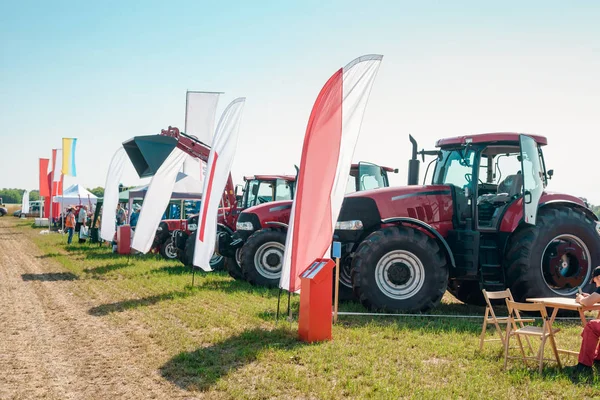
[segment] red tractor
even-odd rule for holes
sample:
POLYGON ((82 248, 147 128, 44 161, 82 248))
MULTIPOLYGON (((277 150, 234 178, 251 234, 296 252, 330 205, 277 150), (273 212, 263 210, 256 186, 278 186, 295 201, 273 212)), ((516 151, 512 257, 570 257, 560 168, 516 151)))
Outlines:
MULTIPOLYGON (((256 206, 247 209, 241 213, 237 222, 237 230, 232 237, 233 241, 226 242, 221 239, 218 244, 218 252, 227 257, 227 268, 231 275, 239 279, 243 278, 253 284, 261 286, 274 287, 278 285, 280 277, 288 225, 292 206, 292 200, 274 202, 267 204, 260 204, 255 201, 256 206)), ((368 163, 362 162, 351 166, 346 193, 380 188, 389 187, 388 172, 395 172, 399 170, 368 163)), ((253 199, 260 198, 263 189, 259 188, 254 194, 253 199)), ((264 188, 264 194, 268 193, 269 188, 264 188)))
MULTIPOLYGON (((230 242, 230 236, 234 231, 239 214, 245 207, 273 200, 293 199, 295 176, 264 175, 245 178, 246 186, 244 197, 236 195, 230 174, 222 198, 218 216, 218 236, 230 242), (271 199, 266 195, 259 193, 259 189, 265 185, 273 187, 271 199), (256 194, 255 198, 249 199, 246 193, 256 194)), ((154 175, 175 146, 193 157, 207 162, 210 152, 210 147, 195 138, 184 133, 173 127, 163 130, 160 135, 136 136, 122 144, 140 177, 148 177, 154 175)), ((197 227, 198 215, 182 220, 161 221, 157 230, 154 247, 161 248, 161 252, 169 258, 177 257, 186 265, 191 265, 195 243, 193 234, 197 227)), ((224 262, 222 256, 215 254, 212 258, 210 264, 213 269, 221 269, 224 262)))
MULTIPOLYGON (((239 215, 247 208, 260 204, 276 201, 289 200, 293 199, 296 177, 289 175, 256 175, 244 177, 245 184, 241 195, 236 197, 236 202, 231 210, 219 212, 219 217, 217 227, 217 240, 229 243, 234 232, 239 215), (225 219, 225 215, 230 215, 229 219, 225 219)), ((191 265, 195 246, 193 236, 198 224, 198 214, 187 219, 187 231, 174 232, 171 241, 176 244, 180 260, 186 265, 191 265)), ((216 252, 210 261, 212 269, 223 269, 225 258, 216 252)), ((228 270, 232 277, 239 278, 235 270, 228 270)))
POLYGON ((447 289, 462 302, 478 304, 482 299, 481 289, 496 290, 510 288, 517 302, 532 297, 573 297, 578 289, 588 286, 593 268, 600 263, 600 230, 598 219, 583 200, 571 195, 547 192, 545 188, 554 171, 546 170, 542 150, 547 141, 546 137, 511 133, 488 133, 441 139, 436 144, 438 150, 417 152, 417 144, 411 136, 413 158, 409 163, 409 186, 359 192, 346 196, 337 222, 335 238, 345 244, 345 268, 350 270, 354 292, 364 306, 372 310, 415 312, 426 311, 436 306, 447 289), (437 156, 431 185, 417 186, 419 161, 416 154, 437 156))

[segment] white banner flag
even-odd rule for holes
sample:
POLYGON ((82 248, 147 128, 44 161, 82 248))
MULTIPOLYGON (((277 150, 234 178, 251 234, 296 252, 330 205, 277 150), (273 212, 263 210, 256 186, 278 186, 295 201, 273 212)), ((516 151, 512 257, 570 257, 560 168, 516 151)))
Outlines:
POLYGON ((119 198, 119 184, 123 172, 124 164, 127 159, 126 153, 122 145, 114 154, 112 158, 108 169, 105 186, 102 209, 100 235, 102 239, 109 242, 113 240, 114 235, 116 231, 116 209, 119 198))
POLYGON ((178 174, 187 155, 180 148, 175 147, 160 167, 150 182, 135 229, 135 233, 132 244, 133 248, 143 253, 147 253, 151 247, 158 227, 162 217, 169 203, 176 180, 178 174))
POLYGON ((229 104, 221 116, 215 134, 207 165, 208 165, 203 185, 203 197, 199 213, 198 228, 196 232, 196 242, 193 260, 193 265, 201 268, 206 271, 211 271, 210 261, 215 249, 218 209, 230 172, 237 146, 239 129, 245 98, 238 98, 229 104))
MULTIPOLYGON (((219 92, 208 92, 188 91, 186 94, 186 100, 185 133, 198 139, 209 146, 212 146, 214 131, 215 115, 220 94, 219 92)), ((184 161, 183 170, 185 174, 201 181, 203 177, 200 166, 207 168, 205 163, 188 155, 184 161)))
POLYGON ((26 189, 23 194, 22 201, 21 213, 25 214, 29 213, 29 193, 26 189))

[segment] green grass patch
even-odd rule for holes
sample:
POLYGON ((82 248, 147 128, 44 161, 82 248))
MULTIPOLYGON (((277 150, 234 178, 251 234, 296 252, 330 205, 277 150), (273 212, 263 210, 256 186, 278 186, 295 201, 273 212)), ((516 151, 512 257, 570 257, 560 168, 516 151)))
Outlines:
MULTIPOLYGON (((137 341, 154 343, 161 351, 148 355, 148 365, 157 369, 164 379, 190 392, 203 392, 209 397, 252 398, 308 398, 331 399, 354 398, 409 398, 424 399, 455 398, 524 398, 532 399, 591 398, 600 396, 600 381, 575 384, 552 364, 547 364, 542 375, 538 375, 536 365, 510 360, 508 371, 503 370, 503 354, 499 342, 486 343, 483 351, 479 352, 479 338, 484 308, 462 305, 447 294, 441 305, 432 312, 444 317, 407 316, 395 317, 340 316, 333 328, 333 340, 325 343, 305 344, 297 340, 298 296, 291 296, 291 306, 295 319, 291 321, 282 318, 276 323, 278 290, 253 287, 249 283, 236 281, 223 272, 196 273, 192 288, 192 272, 177 262, 164 260, 155 255, 121 256, 113 254, 109 248, 86 244, 66 245, 66 237, 59 234, 44 235, 18 222, 19 231, 31 237, 41 251, 40 257, 57 261, 62 266, 39 280, 71 280, 74 295, 87 299, 90 315, 107 320, 115 326, 132 328, 137 341), (475 318, 450 318, 463 315, 475 318)), ((557 321, 559 347, 577 350, 580 345, 581 325, 576 321, 557 321)), ((358 303, 340 305, 340 311, 366 312, 358 303)), ((281 299, 281 309, 284 314, 288 298, 284 295, 281 299)), ((568 365, 576 364, 576 359, 563 357, 563 362, 568 365)), ((495 335, 492 327, 487 333, 491 337, 495 335)))

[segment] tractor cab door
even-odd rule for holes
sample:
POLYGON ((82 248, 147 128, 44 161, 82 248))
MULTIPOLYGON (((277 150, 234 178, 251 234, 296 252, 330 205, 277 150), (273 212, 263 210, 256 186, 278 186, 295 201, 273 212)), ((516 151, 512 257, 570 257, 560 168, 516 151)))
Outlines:
POLYGON ((387 179, 387 173, 379 166, 375 164, 367 162, 358 162, 358 173, 356 177, 356 190, 360 191, 386 187, 390 186, 387 179))
POLYGON ((534 139, 525 135, 520 135, 521 166, 521 170, 523 181, 523 186, 522 190, 523 196, 523 218, 525 223, 535 225, 539 200, 541 198, 544 188, 544 183, 542 179, 543 173, 538 146, 534 139))

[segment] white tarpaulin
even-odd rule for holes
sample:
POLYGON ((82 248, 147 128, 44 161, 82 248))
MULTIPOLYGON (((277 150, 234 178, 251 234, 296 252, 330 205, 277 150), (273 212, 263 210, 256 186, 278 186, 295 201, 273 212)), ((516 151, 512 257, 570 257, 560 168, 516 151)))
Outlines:
POLYGON ((285 248, 280 287, 291 292, 300 291, 300 275, 316 258, 329 258, 333 234, 344 196, 347 180, 365 109, 382 57, 381 55, 368 55, 357 58, 335 73, 327 82, 319 94, 312 110, 305 135, 295 197, 293 202, 285 248))
POLYGON ((91 205, 96 204, 97 200, 97 196, 90 192, 84 187, 80 184, 76 183, 67 188, 63 190, 63 194, 58 196, 53 196, 53 201, 61 203, 61 206, 76 205, 91 205))
MULTIPOLYGON (((185 133, 198 139, 209 146, 212 145, 214 131, 215 115, 220 94, 219 92, 209 92, 187 91, 186 98, 185 133)), ((201 165, 205 171, 207 165, 203 162, 187 155, 183 167, 183 172, 187 175, 202 181, 201 165)))
POLYGON ((169 202, 176 179, 185 159, 186 155, 183 151, 175 147, 152 178, 145 197, 136 227, 132 244, 132 248, 146 254, 150 249, 152 245, 154 237, 162 216, 169 202))
POLYGON ((100 235, 103 240, 111 242, 116 231, 116 209, 119 198, 119 183, 123 172, 124 164, 127 159, 126 153, 122 145, 114 154, 112 158, 108 169, 103 200, 101 220, 101 228, 100 235))
POLYGON ((23 194, 22 201, 21 213, 25 214, 29 213, 29 193, 26 189, 23 194))
POLYGON ((237 98, 229 104, 221 116, 215 134, 207 165, 207 170, 203 185, 203 199, 199 213, 198 228, 196 234, 196 242, 193 260, 193 265, 201 268, 206 271, 211 271, 210 260, 214 253, 216 238, 218 208, 229 176, 237 145, 239 129, 245 98, 237 98))

